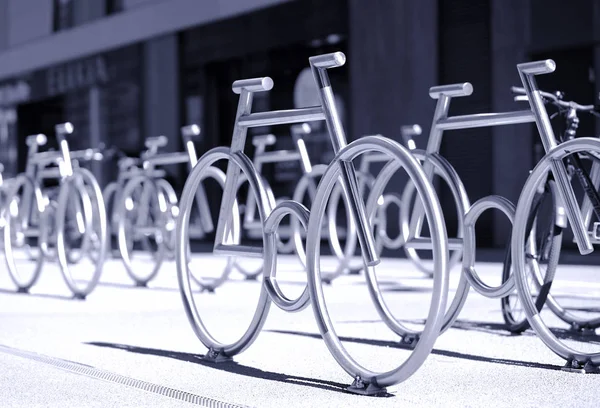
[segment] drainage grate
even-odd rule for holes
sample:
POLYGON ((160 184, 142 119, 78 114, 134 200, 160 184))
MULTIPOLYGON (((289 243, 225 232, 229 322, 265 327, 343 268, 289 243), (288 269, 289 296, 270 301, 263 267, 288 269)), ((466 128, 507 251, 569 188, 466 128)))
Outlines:
POLYGON ((123 385, 153 393, 190 403, 209 408, 244 408, 245 406, 228 403, 206 397, 148 382, 131 378, 83 364, 26 351, 0 345, 0 351, 5 353, 24 358, 46 364, 71 372, 106 381, 123 385))

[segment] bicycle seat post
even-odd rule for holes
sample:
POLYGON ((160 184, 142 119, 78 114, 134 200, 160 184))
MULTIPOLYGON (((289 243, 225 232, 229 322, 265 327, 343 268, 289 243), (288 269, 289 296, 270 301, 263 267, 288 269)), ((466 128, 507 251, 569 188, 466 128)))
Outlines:
POLYGON ((199 137, 201 133, 201 130, 199 126, 195 124, 181 127, 181 133, 182 139, 190 160, 190 168, 193 168, 197 161, 197 154, 194 143, 194 139, 199 137))
POLYGON ((74 130, 73 125, 69 122, 64 122, 66 123, 59 124, 55 126, 55 130, 56 136, 62 155, 63 162, 61 166, 59 163, 59 167, 62 177, 69 176, 73 176, 73 167, 71 161, 70 153, 67 138, 66 140, 67 135, 72 134, 74 130))
POLYGON ((410 151, 416 149, 416 144, 412 137, 421 135, 422 131, 421 127, 417 124, 409 126, 401 126, 401 132, 402 138, 405 145, 410 151))
MULTIPOLYGON (((332 142, 334 153, 336 154, 347 145, 347 140, 337 109, 330 81, 327 73, 327 69, 343 66, 346 60, 345 55, 341 52, 310 57, 309 60, 314 79, 317 85, 326 123, 332 142)), ((343 191, 349 204, 350 212, 357 225, 357 234, 363 256, 367 266, 376 266, 380 261, 375 245, 372 229, 370 228, 364 201, 359 187, 353 162, 341 161, 340 166, 340 179, 343 191)))
POLYGON ((291 126, 291 134, 298 151, 300 155, 300 163, 303 171, 306 175, 312 171, 312 166, 309 158, 304 139, 304 136, 311 133, 311 127, 307 122, 302 124, 298 124, 291 126))
MULTIPOLYGON (((262 92, 271 90, 273 86, 273 82, 270 77, 236 80, 232 85, 233 92, 240 95, 235 119, 230 150, 232 156, 238 153, 243 152, 247 135, 248 126, 240 124, 240 119, 244 116, 250 114, 252 106, 254 92, 262 92)), ((236 193, 239 181, 240 169, 234 161, 230 160, 227 165, 226 176, 227 181, 224 188, 215 237, 214 253, 223 252, 222 247, 226 245, 224 241, 225 235, 225 227, 230 217, 230 213, 226 209, 233 208, 236 197, 236 193)))
MULTIPOLYGON (((202 182, 198 187, 196 195, 198 214, 203 233, 209 233, 213 231, 214 227, 207 197, 202 182)), ((181 136, 187 152, 188 153, 190 169, 194 167, 198 161, 196 149, 194 143, 194 139, 198 138, 201 134, 201 128, 195 124, 181 127, 181 136)))

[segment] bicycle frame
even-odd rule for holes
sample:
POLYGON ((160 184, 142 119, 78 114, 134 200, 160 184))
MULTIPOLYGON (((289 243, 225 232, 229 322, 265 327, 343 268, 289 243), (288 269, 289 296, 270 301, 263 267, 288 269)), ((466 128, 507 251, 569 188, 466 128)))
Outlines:
MULTIPOLYGON (((312 170, 312 166, 304 140, 304 135, 310 134, 310 126, 305 123, 301 125, 294 125, 290 128, 295 147, 295 150, 280 150, 266 151, 267 146, 275 145, 277 138, 274 134, 261 135, 253 137, 252 142, 255 147, 253 163, 256 170, 260 174, 264 163, 278 163, 292 161, 299 161, 303 174, 309 174, 312 170)), ((261 229, 260 221, 257 216, 256 211, 257 209, 255 200, 251 192, 246 199, 244 222, 243 226, 247 229, 261 229)), ((315 191, 312 191, 314 197, 315 191)))
MULTIPOLYGON (((321 105, 313 107, 255 113, 251 113, 254 93, 271 90, 274 82, 268 77, 236 81, 233 85, 233 91, 240 96, 235 121, 230 151, 232 155, 243 155, 248 128, 253 127, 324 120, 327 126, 335 154, 348 144, 336 107, 327 69, 342 66, 345 62, 345 57, 341 52, 309 58, 311 69, 318 89, 321 105)), ((352 162, 342 162, 340 181, 346 198, 350 205, 350 211, 358 226, 357 233, 364 259, 367 265, 372 266, 379 263, 376 247, 356 177, 356 171, 352 162)), ((242 255, 263 257, 262 247, 256 247, 225 243, 226 227, 236 199, 236 193, 241 169, 232 161, 228 162, 225 187, 219 214, 214 248, 214 252, 226 255, 242 255)))
MULTIPOLYGON (((555 63, 551 60, 535 62, 525 63, 517 65, 518 70, 530 104, 530 109, 526 110, 497 113, 490 113, 474 114, 448 117, 449 106, 452 98, 471 95, 473 89, 470 83, 457 84, 438 86, 430 88, 430 97, 438 100, 435 111, 426 152, 432 154, 439 152, 444 130, 454 130, 535 122, 546 153, 557 147, 558 143, 555 136, 534 76, 549 73, 555 71, 555 63)), ((571 224, 579 250, 583 255, 594 251, 572 188, 564 164, 554 160, 551 171, 557 183, 558 191, 561 202, 565 207, 566 216, 571 224)), ((408 240, 405 246, 417 249, 429 249, 431 245, 430 240, 419 237, 422 225, 422 206, 419 202, 413 208, 408 240)), ((426 160, 422 166, 431 182, 433 175, 433 164, 426 160)), ((461 239, 449 239, 449 249, 460 249, 463 243, 461 239)), ((525 222, 525 220, 515 220, 515 222, 525 222)))

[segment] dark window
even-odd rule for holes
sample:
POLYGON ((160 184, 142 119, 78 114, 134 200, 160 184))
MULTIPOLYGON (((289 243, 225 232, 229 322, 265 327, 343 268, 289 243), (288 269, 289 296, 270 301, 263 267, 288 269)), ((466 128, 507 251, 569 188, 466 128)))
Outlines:
POLYGON ((53 29, 55 32, 64 30, 73 27, 74 23, 74 17, 73 0, 54 0, 54 8, 53 29))
POLYGON ((53 28, 55 32, 66 30, 89 22, 97 19, 123 11, 124 7, 124 0, 104 0, 102 3, 101 0, 54 0, 54 15, 53 28))
POLYGON ((106 15, 110 15, 113 14, 118 13, 124 10, 124 0, 106 0, 106 15))

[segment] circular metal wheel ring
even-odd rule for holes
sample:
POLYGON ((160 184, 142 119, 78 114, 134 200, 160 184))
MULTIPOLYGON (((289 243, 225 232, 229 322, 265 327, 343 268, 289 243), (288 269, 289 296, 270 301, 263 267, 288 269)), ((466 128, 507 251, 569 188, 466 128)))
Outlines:
MULTIPOLYGON (((6 195, 4 214, 5 223, 3 228, 5 260, 10 278, 18 289, 23 292, 28 291, 37 281, 41 273, 47 248, 46 242, 38 242, 39 251, 37 259, 34 260, 35 264, 33 274, 27 279, 22 279, 21 275, 15 263, 12 241, 11 210, 10 205, 17 197, 20 192, 28 185, 33 193, 34 202, 30 206, 35 207, 40 215, 39 221, 40 235, 42 241, 47 237, 47 225, 45 213, 44 197, 39 187, 30 178, 23 174, 19 174, 15 179, 13 186, 6 195)), ((17 205, 22 203, 21 199, 17 205)))
MULTIPOLYGON (((465 188, 459 176, 449 162, 442 156, 436 153, 431 154, 419 149, 410 151, 422 164, 425 160, 434 166, 434 174, 440 176, 444 183, 449 187, 456 205, 458 225, 456 236, 458 238, 463 238, 464 234, 464 217, 467 209, 470 208, 470 202, 465 188)), ((401 218, 401 229, 407 235, 410 230, 410 221, 411 211, 407 210, 413 208, 412 204, 414 197, 414 185, 408 182, 402 194, 402 201, 403 205, 400 212, 401 218)), ((416 249, 404 247, 404 251, 409 259, 414 263, 417 268, 427 276, 432 276, 432 272, 430 267, 424 264, 416 249)), ((461 262, 462 254, 462 249, 458 250, 451 250, 450 261, 449 266, 451 270, 461 262)))
MULTIPOLYGON (((277 254, 276 252, 265 254, 264 275, 263 284, 271 300, 280 308, 285 311, 292 312, 300 311, 309 305, 310 300, 308 288, 306 284, 301 294, 295 299, 288 298, 279 287, 276 276, 277 268, 276 262, 277 254)), ((279 224, 283 218, 287 215, 293 216, 299 219, 304 228, 308 227, 309 211, 302 204, 288 200, 280 203, 276 206, 266 220, 264 229, 267 240, 276 240, 276 231, 279 224)))
POLYGON ((58 259, 64 279, 71 292, 76 296, 84 298, 92 292, 99 282, 102 272, 106 253, 107 229, 106 213, 101 189, 93 175, 89 170, 80 168, 76 170, 76 173, 62 185, 59 194, 56 218, 57 244, 57 251, 58 259), (98 253, 96 259, 91 258, 95 262, 94 271, 92 277, 83 287, 78 286, 73 277, 69 265, 66 250, 64 231, 67 212, 67 203, 70 198, 70 191, 72 187, 82 196, 84 207, 83 215, 90 218, 85 220, 86 228, 85 235, 92 234, 95 218, 97 217, 100 241, 98 247, 98 253), (89 195, 80 191, 73 183, 77 183, 81 182, 91 188, 93 193, 93 202, 89 195))
POLYGON ((422 364, 430 353, 442 326, 448 291, 448 275, 447 271, 448 255, 446 231, 440 205, 433 188, 426 178, 421 166, 411 154, 397 142, 382 137, 373 136, 357 139, 340 151, 321 180, 312 210, 309 222, 307 241, 308 280, 310 293, 317 324, 325 342, 333 356, 345 371, 354 378, 360 378, 365 384, 373 384, 384 387, 400 383, 412 375, 422 364), (340 170, 339 161, 350 161, 359 155, 371 151, 389 154, 392 161, 398 161, 415 183, 419 194, 424 196, 425 212, 430 224, 434 244, 433 253, 437 272, 434 276, 432 299, 425 329, 421 338, 406 361, 396 368, 387 372, 377 373, 364 368, 351 357, 338 338, 327 310, 325 302, 319 265, 321 225, 326 212, 326 202, 336 184, 340 170))
POLYGON ((514 291, 515 287, 514 275, 509 276, 503 283, 496 287, 489 286, 480 278, 475 269, 476 240, 475 239, 475 224, 483 212, 490 209, 496 209, 504 213, 514 226, 515 206, 507 199, 500 196, 489 196, 481 199, 474 203, 468 211, 464 220, 465 231, 464 240, 463 267, 462 271, 472 288, 483 296, 490 298, 502 298, 514 291))
POLYGON ((541 317, 541 312, 537 310, 528 286, 528 276, 529 272, 526 267, 525 251, 526 239, 526 223, 533 201, 538 186, 545 181, 553 161, 561 162, 566 157, 578 152, 588 152, 593 151, 600 155, 600 140, 592 138, 578 138, 560 144, 548 153, 544 157, 536 166, 526 181, 517 205, 513 230, 511 239, 514 274, 518 293, 529 322, 540 339, 554 352, 561 357, 567 360, 575 359, 581 362, 590 362, 595 365, 600 365, 600 352, 592 353, 573 349, 565 344, 550 330, 541 317))
MULTIPOLYGON (((127 218, 126 213, 128 200, 133 200, 132 196, 136 189, 141 186, 143 194, 145 188, 151 188, 150 192, 146 194, 149 201, 147 204, 147 210, 152 211, 157 211, 156 217, 163 217, 166 210, 166 204, 163 197, 159 194, 158 187, 153 179, 144 175, 140 175, 130 179, 124 187, 117 207, 118 221, 118 244, 121 257, 127 273, 137 286, 146 286, 148 282, 155 278, 159 271, 166 254, 166 246, 164 240, 164 230, 158 229, 160 237, 155 237, 157 248, 156 252, 153 254, 154 264, 149 274, 142 276, 134 270, 131 258, 131 254, 135 240, 135 235, 129 239, 128 234, 134 234, 135 223, 131 225, 129 232, 126 227, 127 218), (156 204, 154 208, 150 204, 150 200, 155 200, 156 204), (131 240, 131 249, 129 248, 131 240)), ((158 222, 155 218, 154 223, 158 222)), ((138 206, 143 203, 137 203, 138 206)))
MULTIPOLYGON (((208 279, 195 275, 188 261, 188 273, 192 280, 203 289, 210 291, 213 291, 227 281, 228 278, 233 269, 237 264, 234 256, 229 257, 226 265, 220 277, 213 279, 208 279)), ((213 166, 208 166, 200 178, 200 183, 208 178, 212 178, 219 184, 221 188, 224 188, 226 176, 223 171, 213 166)), ((237 201, 236 199, 232 214, 233 224, 230 231, 232 242, 239 242, 240 226, 239 217, 235 216, 239 214, 237 201)))
MULTIPOLYGON (((421 336, 421 331, 410 329, 397 320, 385 301, 382 291, 374 274, 366 274, 368 287, 379 315, 392 331, 404 338, 411 336, 421 336)), ((446 311, 441 332, 446 331, 454 322, 459 315, 466 301, 470 287, 465 275, 460 272, 458 285, 452 301, 446 311)), ((397 162, 393 161, 387 164, 380 172, 373 187, 367 203, 367 214, 373 217, 377 210, 379 198, 383 193, 392 176, 397 172, 400 166, 397 162)), ((452 190, 457 192, 455 199, 459 213, 465 214, 469 205, 469 201, 463 186, 458 178, 453 176, 454 171, 447 161, 437 155, 430 155, 429 160, 440 173, 445 173, 445 179, 459 181, 452 190)), ((409 235, 409 225, 407 219, 402 230, 402 240, 404 243, 409 235)), ((462 236, 462 228, 458 231, 462 236)))
MULTIPOLYGON (((219 147, 210 150, 201 157, 188 176, 180 201, 180 214, 177 221, 176 230, 176 260, 178 281, 185 311, 189 321, 196 335, 206 347, 230 357, 241 352, 251 345, 258 335, 266 320, 271 303, 263 284, 253 318, 248 328, 240 338, 234 342, 227 344, 221 343, 210 334, 204 324, 196 307, 191 286, 188 268, 188 232, 191 210, 196 192, 207 169, 219 160, 228 160, 234 162, 242 171, 248 179, 257 199, 261 222, 266 219, 271 210, 266 190, 259 176, 255 171, 249 158, 241 153, 232 155, 229 148, 219 147)), ((267 238, 266 234, 263 234, 264 253, 269 254, 276 251, 274 240, 267 238)))

